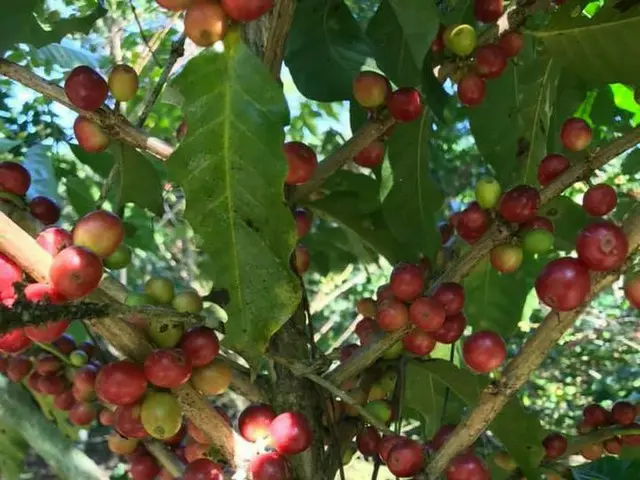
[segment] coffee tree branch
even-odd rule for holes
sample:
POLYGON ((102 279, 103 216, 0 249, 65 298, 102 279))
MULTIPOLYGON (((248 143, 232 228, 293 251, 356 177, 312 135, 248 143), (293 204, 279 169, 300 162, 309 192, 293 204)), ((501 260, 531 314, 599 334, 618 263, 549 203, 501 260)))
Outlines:
MULTIPOLYGON (((597 294, 614 283, 620 275, 620 271, 591 274, 592 289, 587 299, 580 308, 567 312, 550 312, 533 334, 522 347, 519 353, 506 365, 499 380, 488 385, 481 395, 478 405, 459 424, 448 440, 433 458, 425 470, 430 479, 435 479, 456 455, 472 444, 504 407, 510 399, 527 380, 532 372, 540 365, 549 351, 573 324, 597 294)), ((634 212, 627 217, 623 224, 623 228, 628 239, 630 255, 640 246, 640 213, 634 212)))
POLYGON ((81 110, 71 104, 62 88, 56 84, 48 81, 32 72, 26 68, 2 58, 0 58, 0 74, 17 82, 77 112, 100 125, 110 137, 131 145, 136 148, 148 152, 161 160, 167 160, 173 151, 173 147, 158 138, 151 137, 131 125, 124 116, 104 106, 93 112, 81 110))
MULTIPOLYGON (((601 148, 594 154, 573 165, 548 185, 540 191, 541 205, 546 204, 576 182, 586 177, 595 170, 603 166, 616 157, 640 142, 640 127, 636 127, 625 135, 613 140, 601 148)), ((506 241, 513 233, 513 228, 501 221, 496 221, 486 234, 463 255, 451 263, 442 275, 431 287, 431 291, 439 284, 445 282, 460 282, 482 259, 487 257, 493 247, 506 241)), ((382 336, 376 341, 365 347, 360 348, 356 354, 325 375, 332 383, 337 384, 355 376, 370 365, 388 349, 408 333, 413 327, 409 326, 386 335, 382 336)))

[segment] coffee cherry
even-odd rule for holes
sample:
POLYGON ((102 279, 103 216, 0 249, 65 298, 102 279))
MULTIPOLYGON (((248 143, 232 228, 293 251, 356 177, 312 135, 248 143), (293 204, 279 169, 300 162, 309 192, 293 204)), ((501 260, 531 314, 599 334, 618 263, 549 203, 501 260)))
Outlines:
POLYGON ((438 227, 440 235, 441 243, 443 245, 445 245, 453 235, 454 231, 454 228, 451 222, 441 222, 438 227))
POLYGON ((402 303, 393 299, 385 300, 378 305, 378 310, 376 316, 376 320, 380 328, 386 332, 394 331, 404 327, 409 321, 409 315, 407 307, 402 303))
POLYGON ((584 227, 578 235, 576 243, 576 249, 578 254, 578 258, 590 269, 596 271, 606 271, 619 268, 624 263, 629 249, 628 240, 625 234, 621 228, 613 223, 608 221, 600 221, 584 227))
POLYGON ((409 308, 409 319, 414 325, 425 332, 431 332, 440 328, 445 320, 446 313, 444 307, 438 300, 433 297, 420 297, 413 302, 409 308))
POLYGON ((503 7, 503 0, 474 0, 474 16, 479 22, 488 23, 492 23, 497 21, 502 16, 504 8, 503 7))
POLYGON ((108 85, 100 74, 88 66, 79 66, 73 69, 65 81, 64 87, 65 93, 71 103, 76 107, 84 110, 93 111, 101 107, 106 99, 108 92, 108 85))
POLYGON ((69 300, 74 300, 86 296, 98 287, 103 273, 101 260, 92 252, 80 246, 70 246, 59 253, 54 257, 49 271, 50 283, 52 288, 59 294, 69 300))
POLYGON ((364 428, 360 431, 356 437, 356 444, 359 451, 365 456, 373 456, 377 454, 379 446, 381 440, 380 436, 375 428, 370 426, 364 428))
POLYGON ((516 223, 523 223, 535 217, 540 204, 540 195, 536 189, 527 185, 519 185, 506 192, 502 197, 498 206, 498 212, 506 221, 516 223))
POLYGON ((444 49, 444 42, 443 35, 445 30, 443 25, 441 25, 436 36, 432 42, 430 49, 434 55, 438 55, 442 53, 444 49))
POLYGON ((523 237, 523 249, 532 254, 540 254, 548 252, 554 246, 554 235, 545 229, 538 228, 526 231, 523 237))
POLYGON ((609 412, 600 405, 594 403, 586 406, 583 410, 583 414, 584 420, 586 424, 592 427, 599 427, 606 426, 609 422, 609 412))
POLYGON ((592 131, 590 126, 582 119, 573 117, 573 118, 566 119, 561 128, 561 141, 565 149, 575 152, 582 151, 588 147, 592 140, 592 131))
POLYGON ((310 255, 308 249, 302 244, 298 244, 294 252, 294 264, 296 273, 301 276, 309 269, 310 263, 310 255))
POLYGON ((391 449, 400 441, 405 437, 397 435, 384 435, 379 444, 378 449, 378 454, 382 461, 386 463, 391 449))
POLYGON ((507 57, 504 51, 497 44, 486 44, 477 48, 475 52, 475 61, 476 71, 481 78, 498 78, 503 72, 507 65, 507 57))
POLYGON ((490 480, 491 476, 489 471, 481 459, 473 453, 464 453, 453 458, 447 467, 445 471, 446 480, 490 480))
POLYGON ((75 137, 80 147, 88 153, 99 153, 105 151, 109 144, 110 140, 108 136, 101 126, 93 121, 85 117, 78 116, 73 125, 73 129, 75 137))
POLYGON ((475 49, 477 41, 477 37, 474 28, 466 24, 460 24, 447 27, 443 33, 444 44, 447 49, 458 56, 463 57, 470 55, 475 49))
POLYGON ((251 475, 251 480, 290 480, 291 477, 288 465, 285 458, 279 454, 274 452, 266 452, 258 455, 252 459, 249 465, 249 471, 251 475))
MULTIPOLYGON (((66 230, 59 227, 49 227, 38 234, 36 238, 37 243, 49 253, 53 256, 55 256, 61 251, 72 244, 72 235, 66 230)), ((0 256, 0 271, 2 271, 1 262, 1 253, 0 256)), ((5 277, 1 272, 0 274, 0 278, 5 277)), ((0 282, 0 294, 2 289, 2 285, 0 282)))
POLYGON ((155 0, 159 5, 164 8, 173 11, 181 11, 186 9, 192 4, 194 0, 155 0))
POLYGON ((297 185, 302 184, 310 180, 317 166, 317 157, 314 151, 304 143, 295 141, 291 141, 283 144, 283 150, 288 166, 288 171, 284 182, 289 185, 297 185))
POLYGON ((379 73, 371 71, 364 71, 359 73, 357 77, 353 80, 353 94, 355 99, 362 107, 369 108, 376 108, 383 105, 391 91, 391 87, 387 78, 379 73))
POLYGON ((313 438, 313 434, 309 423, 304 415, 298 412, 286 412, 277 416, 271 423, 269 429, 270 435, 273 441, 274 448, 280 453, 284 455, 292 455, 300 453, 305 450, 311 445, 313 438))
POLYGON ((187 8, 184 17, 184 31, 187 37, 195 44, 202 47, 207 47, 224 38, 227 30, 227 16, 219 4, 209 0, 203 0, 195 2, 187 8))
POLYGON ((446 315, 451 316, 456 315, 462 312, 465 298, 463 288, 460 284, 452 282, 446 282, 439 285, 433 294, 433 298, 443 307, 446 315))
POLYGON ((71 408, 68 413, 68 417, 69 421, 75 425, 81 426, 85 426, 91 424, 96 416, 96 411, 94 407, 91 403, 81 402, 76 402, 71 408))
POLYGON ((24 350, 32 344, 32 342, 25 334, 23 328, 17 328, 6 333, 0 336, 0 352, 12 354, 18 353, 24 350))
POLYGON ((585 445, 581 448, 580 453, 585 459, 590 461, 594 461, 598 459, 602 456, 603 452, 603 446, 600 442, 596 444, 585 445))
POLYGON ((490 223, 490 218, 486 211, 481 208, 477 202, 473 202, 468 205, 466 209, 457 214, 455 226, 456 230, 461 238, 467 242, 473 244, 485 234, 489 227, 490 223))
POLYGON ((519 33, 514 31, 508 31, 501 36, 498 41, 498 45, 504 52, 508 57, 514 57, 518 55, 522 48, 524 44, 523 36, 519 33))
POLYGON ((25 356, 21 355, 13 355, 8 358, 6 374, 9 379, 14 382, 19 382, 23 380, 32 370, 33 366, 31 359, 25 356))
POLYGON ((612 211, 617 206, 617 195, 615 190, 610 186, 606 184, 601 184, 590 187, 584 195, 582 204, 585 211, 590 215, 598 217, 606 215, 612 211))
POLYGON ((175 388, 187 382, 191 376, 192 370, 192 366, 190 360, 184 355, 182 351, 175 349, 156 350, 147 356, 144 363, 144 370, 147 380, 154 385, 163 388, 175 388))
POLYGON ((51 199, 45 196, 36 196, 29 202, 28 206, 31 214, 44 225, 49 225, 54 224, 60 219, 60 207, 51 199))
POLYGON ((104 426, 111 426, 114 424, 115 418, 115 412, 106 408, 104 408, 99 412, 98 417, 99 423, 104 426))
POLYGON ((377 309, 376 302, 371 298, 363 298, 357 301, 356 308, 357 312, 364 317, 375 317, 377 309))
MULTIPOLYGON (((624 445, 636 446, 640 446, 640 434, 632 434, 630 435, 623 435, 621 438, 624 445)), ((635 422, 623 428, 628 429, 633 429, 635 430, 640 429, 640 424, 635 422)))
POLYGON ((392 292, 395 298, 404 302, 409 302, 417 298, 421 293, 424 287, 424 281, 422 272, 419 267, 413 264, 402 263, 395 266, 391 274, 390 283, 392 292))
POLYGON ((438 342, 446 344, 453 344, 461 337, 467 325, 466 317, 461 313, 451 316, 447 316, 445 321, 439 329, 429 334, 432 338, 438 342))
POLYGON ((157 303, 166 305, 171 304, 175 294, 175 288, 173 282, 166 277, 154 276, 147 280, 144 285, 144 293, 154 300, 157 303))
POLYGON ((133 456, 130 460, 131 465, 130 467, 129 474, 133 480, 153 480, 159 474, 161 469, 154 457, 146 453, 140 453, 133 456))
POLYGON ((129 361, 119 361, 103 366, 96 378, 95 387, 96 393, 99 399, 104 403, 116 405, 127 405, 135 403, 143 397, 147 387, 147 381, 142 367, 129 361))
POLYGON ((250 442, 255 442, 269 435, 269 427, 272 421, 277 415, 271 406, 266 404, 254 404, 243 410, 238 419, 238 430, 241 436, 246 440, 250 442))
POLYGON ((410 122, 421 116, 424 108, 421 95, 417 89, 410 87, 402 87, 390 94, 386 101, 390 115, 398 122, 410 122))
POLYGON ((546 452, 546 458, 550 459, 554 459, 560 457, 566 452, 568 444, 567 438, 563 435, 559 433, 555 432, 546 436, 542 442, 544 448, 546 452))
POLYGON ((621 401, 614 404, 611 410, 611 417, 614 422, 619 425, 624 426, 629 425, 633 423, 636 417, 636 410, 634 405, 625 401, 621 401))
POLYGON ((27 169, 19 163, 8 161, 0 162, 0 191, 11 193, 20 197, 24 196, 29 188, 31 183, 31 176, 27 169))
POLYGON ((149 392, 145 397, 141 405, 141 411, 140 416, 143 427, 153 438, 164 440, 171 438, 179 432, 182 425, 182 415, 180 405, 175 396, 167 392, 149 392))
POLYGON ((403 337, 402 343, 405 350, 417 356, 426 356, 436 347, 436 341, 426 333, 420 329, 416 328, 403 337))
POLYGON ((475 73, 468 73, 458 82, 457 89, 458 98, 462 104, 468 107, 473 107, 481 104, 485 97, 486 93, 486 85, 484 79, 475 73))
POLYGON ((475 193, 475 199, 479 206, 484 209, 492 209, 497 203, 501 194, 501 187, 495 178, 485 177, 476 184, 475 193))
POLYGON ((603 444, 604 449, 611 455, 618 455, 621 451, 623 446, 622 441, 619 437, 613 437, 604 441, 603 444))
POLYGON ((69 411, 77 403, 73 395, 71 390, 67 390, 55 395, 54 401, 54 406, 58 409, 64 411, 69 411))
POLYGON ((513 273, 521 266, 523 259, 523 249, 518 245, 508 244, 505 244, 494 247, 491 251, 490 256, 490 262, 493 268, 502 273, 513 273))
POLYGON ((228 388, 231 382, 232 372, 228 365, 217 359, 207 365, 193 369, 191 380, 193 385, 205 395, 211 396, 218 395, 225 392, 228 388))
POLYGON ((132 438, 141 439, 147 437, 148 433, 143 426, 141 416, 141 405, 136 403, 136 404, 120 406, 116 408, 114 415, 114 429, 120 434, 128 438, 132 438))
POLYGON ((223 468, 220 464, 216 463, 209 459, 205 458, 200 458, 188 464, 184 472, 183 480, 224 480, 224 473, 223 468))
POLYGON ((637 309, 640 309, 640 274, 634 274, 625 278, 624 289, 624 293, 626 298, 629 302, 631 306, 637 309))
POLYGON ((221 0, 220 4, 222 8, 231 19, 241 22, 249 22, 257 19, 273 8, 274 0, 221 0))
POLYGON ((350 344, 345 345, 340 348, 340 362, 344 362, 350 358, 360 347, 359 345, 354 343, 350 343, 350 344))
POLYGON ((591 286, 591 281, 587 267, 577 259, 569 257, 563 257, 552 261, 545 266, 535 282, 535 289, 540 300, 552 309, 560 311, 567 311, 572 310, 583 304, 589 293, 591 286))
POLYGON ((532 229, 542 229, 546 230, 551 233, 554 233, 555 228, 552 222, 547 217, 536 216, 520 225, 520 231, 525 232, 532 229))
POLYGON ((294 216, 296 228, 297 237, 301 238, 308 234, 311 229, 312 225, 313 218, 312 213, 307 209, 303 208, 299 208, 294 211, 294 216))
POLYGON ((507 353, 505 342, 496 332, 486 330, 475 332, 463 342, 463 358, 468 367, 478 373, 488 373, 499 367, 506 359, 507 353))
POLYGON ((556 178, 570 167, 570 163, 568 158, 559 154, 549 154, 542 159, 537 170, 537 179, 541 186, 545 186, 552 182, 556 178))
POLYGON ((124 227, 121 219, 116 215, 110 212, 103 210, 97 210, 87 214, 77 221, 72 231, 73 243, 78 246, 84 247, 92 251, 102 258, 107 257, 114 253, 121 243, 124 236, 124 227))
POLYGON ((369 317, 365 317, 357 323, 355 327, 354 332, 358 337, 360 341, 363 346, 369 344, 375 339, 376 335, 380 332, 380 328, 374 318, 369 317))
POLYGON ((212 360, 216 358, 219 352, 219 341, 214 331, 204 326, 199 326, 191 329, 185 333, 180 342, 179 347, 190 361, 193 367, 200 367, 209 364, 212 360))
POLYGON ((126 102, 134 98, 137 91, 139 82, 137 73, 131 66, 124 64, 118 64, 113 67, 108 79, 108 86, 114 99, 121 102, 126 102))
POLYGON ((386 460, 387 467, 392 474, 401 477, 410 477, 417 474, 423 469, 425 461, 423 445, 411 439, 402 439, 395 444, 390 450, 386 460))
POLYGON ((375 140, 358 153, 354 158, 354 163, 365 168, 375 168, 381 165, 384 161, 385 149, 385 144, 380 140, 375 140))

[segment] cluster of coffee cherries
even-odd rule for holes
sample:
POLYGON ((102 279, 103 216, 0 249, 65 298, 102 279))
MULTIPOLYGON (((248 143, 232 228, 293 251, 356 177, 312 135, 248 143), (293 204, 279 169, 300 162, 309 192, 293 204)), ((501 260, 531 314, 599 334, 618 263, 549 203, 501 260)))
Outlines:
POLYGON ((184 11, 184 31, 187 37, 197 45, 203 47, 211 46, 216 42, 224 39, 230 22, 249 22, 257 19, 269 11, 273 6, 275 0, 155 0, 159 5, 168 10, 176 12, 184 11))
MULTIPOLYGON (((635 421, 640 414, 640 407, 627 401, 619 401, 614 404, 610 411, 595 403, 586 406, 583 411, 583 417, 577 427, 578 435, 584 435, 603 428, 619 428, 633 430, 640 430, 640 425, 635 421)), ((618 455, 624 446, 640 446, 640 434, 631 434, 625 435, 623 431, 621 435, 613 435, 602 442, 584 444, 580 449, 580 453, 586 460, 593 461, 601 457, 605 452, 611 455, 618 455)), ((546 459, 553 460, 566 454, 568 446, 568 440, 562 433, 552 432, 542 441, 546 454, 546 459)))
MULTIPOLYGON (((137 92, 139 82, 137 73, 131 66, 124 64, 118 64, 112 68, 107 82, 99 73, 89 66, 83 65, 74 68, 67 77, 64 84, 64 91, 70 103, 80 109, 90 112, 98 110, 105 102, 110 91, 113 98, 118 102, 125 102, 133 99, 137 92)), ((109 146, 109 137, 101 126, 85 116, 81 115, 76 118, 73 127, 74 133, 80 147, 90 153, 98 153, 104 151, 109 146)))
POLYGON ((31 176, 28 170, 20 163, 8 161, 4 161, 0 163, 0 200, 12 203, 19 208, 27 209, 31 215, 44 225, 50 225, 56 223, 60 217, 60 208, 53 200, 46 196, 39 195, 32 198, 27 202, 25 197, 28 190, 31 185, 31 176))

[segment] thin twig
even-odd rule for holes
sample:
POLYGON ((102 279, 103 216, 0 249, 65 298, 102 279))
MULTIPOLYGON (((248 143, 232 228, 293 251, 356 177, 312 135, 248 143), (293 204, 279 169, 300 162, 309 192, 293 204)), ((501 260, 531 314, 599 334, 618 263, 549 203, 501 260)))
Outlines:
POLYGON ((150 42, 145 35, 143 27, 137 13, 137 9, 133 3, 133 0, 129 0, 129 4, 136 23, 141 37, 152 57, 157 66, 162 67, 156 56, 153 48, 150 42))
POLYGON ((88 336, 97 349, 100 359, 105 365, 110 362, 110 359, 106 352, 101 348, 99 341, 97 337, 91 329, 85 319, 80 320, 80 321, 88 336))
POLYGON ((172 44, 170 56, 156 84, 143 103, 143 109, 136 123, 139 128, 143 127, 164 87, 178 59, 184 55, 184 47, 186 36, 183 32, 172 44))
POLYGON ((149 42, 149 46, 152 50, 147 50, 139 57, 134 66, 134 68, 139 75, 142 72, 146 66, 153 52, 161 45, 162 41, 171 29, 174 22, 179 16, 181 12, 177 12, 167 19, 167 21, 162 29, 156 31, 149 42))
POLYGON ((374 468, 372 474, 371 480, 377 480, 380 467, 380 459, 376 457, 374 461, 374 468))

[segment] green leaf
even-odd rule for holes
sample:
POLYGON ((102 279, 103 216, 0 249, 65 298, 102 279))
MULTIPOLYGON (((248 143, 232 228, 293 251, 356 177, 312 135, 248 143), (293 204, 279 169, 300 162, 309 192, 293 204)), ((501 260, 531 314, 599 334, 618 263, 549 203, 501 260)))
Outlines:
POLYGON ((85 49, 81 49, 59 43, 52 43, 38 49, 34 49, 31 53, 32 59, 39 62, 57 66, 62 69, 72 69, 79 65, 87 65, 98 69, 98 58, 85 49))
POLYGON ((330 192, 350 192, 354 195, 354 199, 360 212, 365 213, 370 213, 380 209, 379 188, 378 180, 370 176, 353 172, 346 170, 339 170, 328 179, 323 186, 323 189, 330 192))
POLYGON ((511 63, 500 78, 487 82, 487 93, 485 101, 479 106, 469 109, 470 126, 478 148, 485 160, 493 167, 497 178, 504 188, 516 183, 535 184, 537 165, 546 154, 547 138, 549 130, 549 122, 554 103, 559 70, 556 63, 549 58, 532 58, 531 46, 527 44, 522 63, 515 66, 511 63))
POLYGON ((428 256, 432 256, 440 245, 440 238, 437 228, 438 212, 442 206, 444 198, 438 187, 431 177, 429 161, 430 150, 428 144, 430 125, 429 115, 426 111, 421 118, 409 123, 397 125, 388 143, 388 160, 383 165, 382 173, 383 193, 383 214, 393 234, 404 244, 428 256))
POLYGON ((157 161, 149 158, 128 145, 117 143, 110 148, 118 165, 112 188, 120 205, 130 202, 147 209, 158 216, 163 213, 163 201, 162 197, 163 185, 159 171, 155 164, 159 165, 157 161))
MULTIPOLYGON (((545 434, 536 416, 525 411, 517 399, 512 399, 488 427, 513 457, 529 480, 539 479, 537 467, 543 456, 543 450, 541 442, 545 434)), ((487 378, 459 368, 447 361, 441 360, 431 360, 419 364, 421 381, 426 383, 429 376, 432 382, 438 382, 449 387, 452 393, 463 401, 470 407, 477 405, 482 391, 490 382, 487 378)))
POLYGON ((578 80, 575 76, 569 74, 565 69, 561 69, 560 77, 558 81, 557 90, 553 111, 549 124, 549 133, 547 141, 548 153, 558 153, 563 152, 563 148, 559 132, 564 121, 569 117, 573 116, 585 100, 587 94, 587 90, 582 82, 578 80))
POLYGON ((42 8, 45 0, 25 0, 12 4, 11 13, 0 16, 0 54, 20 43, 26 43, 36 47, 40 47, 58 41, 67 34, 73 32, 88 33, 95 22, 106 14, 106 10, 99 4, 88 16, 73 18, 65 18, 46 26, 34 13, 42 8))
POLYGON ((417 260, 417 251, 409 249, 398 241, 391 233, 388 226, 379 211, 368 214, 363 213, 358 207, 359 198, 357 192, 343 192, 337 191, 321 199, 308 203, 308 206, 319 214, 325 216, 360 237, 367 246, 386 258, 389 262, 394 263, 403 260, 417 260))
POLYGON ((306 97, 313 100, 324 102, 347 100, 352 97, 352 82, 366 60, 371 57, 369 44, 362 31, 343 0, 306 0, 297 4, 292 25, 287 40, 285 56, 285 62, 290 71, 298 90, 306 97))
POLYGON ((476 330, 490 329, 496 331, 506 338, 514 332, 522 317, 523 309, 528 295, 532 288, 536 278, 547 259, 539 257, 535 258, 526 254, 525 258, 520 268, 515 272, 508 274, 499 273, 491 266, 488 259, 483 260, 464 280, 465 300, 465 312, 469 323, 476 330))
POLYGON ((59 205, 63 204, 57 192, 58 182, 54 170, 52 160, 50 156, 50 147, 40 144, 35 144, 26 151, 23 164, 31 174, 31 184, 28 193, 28 197, 31 198, 39 195, 43 195, 49 197, 59 205))
POLYGON ((16 146, 21 144, 21 142, 16 140, 11 140, 4 138, 0 138, 0 153, 4 153, 10 150, 16 146))
POLYGON ((452 109, 452 97, 447 94, 442 83, 434 76, 432 64, 431 56, 427 55, 423 64, 422 73, 422 93, 428 107, 440 121, 449 122, 446 111, 448 107, 452 109))
POLYGON ((634 94, 634 89, 626 85, 618 84, 609 85, 609 87, 613 93, 616 105, 621 109, 630 113, 634 115, 630 123, 634 126, 640 124, 640 104, 635 101, 634 94))
POLYGON ((570 198, 565 196, 559 196, 546 204, 539 210, 539 215, 547 217, 553 222, 555 229, 554 233, 555 239, 555 248, 569 252, 575 249, 575 245, 578 233, 585 226, 593 220, 579 205, 570 198))
POLYGON ((640 172, 640 149, 636 148, 625 156, 622 162, 622 166, 621 170, 623 174, 630 175, 634 175, 640 172))
POLYGON ((284 202, 283 193, 287 164, 281 151, 288 114, 284 95, 260 60, 251 53, 233 30, 225 37, 224 52, 206 51, 189 61, 174 83, 184 97, 184 110, 189 127, 187 135, 168 162, 170 178, 182 186, 186 196, 185 216, 202 242, 201 249, 210 256, 216 268, 212 275, 230 294, 225 342, 254 365, 259 362, 270 338, 289 318, 300 301, 299 281, 289 267, 289 260, 296 243, 293 217, 284 202))
POLYGON ((407 86, 416 86, 420 83, 423 61, 439 29, 439 16, 437 7, 432 0, 382 0, 375 14, 367 27, 367 34, 374 45, 375 55, 378 64, 391 80, 398 85, 407 86))
POLYGON ((623 83, 637 84, 640 73, 640 63, 629 60, 640 57, 640 9, 636 6, 621 14, 615 7, 616 2, 607 2, 591 19, 584 15, 575 15, 575 8, 561 8, 551 16, 548 25, 532 33, 537 38, 542 41, 555 59, 574 74, 582 78, 591 85, 598 85, 618 82, 623 83))
POLYGON ((24 460, 29 449, 29 445, 20 434, 19 432, 12 428, 4 422, 0 422, 0 473, 3 479, 10 480, 18 480, 23 470, 24 460))
POLYGON ((584 464, 573 468, 573 475, 576 480, 630 480, 640 478, 640 460, 622 460, 615 457, 607 456, 596 461, 584 464))
POLYGON ((88 166, 97 174, 103 178, 107 178, 113 165, 113 155, 111 152, 107 151, 99 153, 88 153, 78 145, 74 144, 69 144, 69 147, 76 158, 83 164, 88 166))
POLYGON ((80 217, 95 209, 97 197, 92 194, 91 186, 88 180, 75 177, 68 177, 65 182, 66 186, 67 196, 77 216, 80 217))

